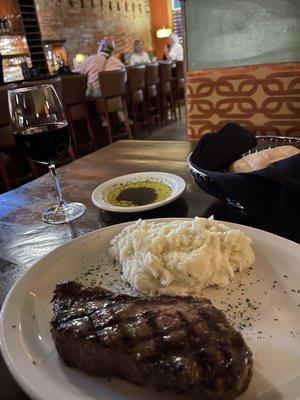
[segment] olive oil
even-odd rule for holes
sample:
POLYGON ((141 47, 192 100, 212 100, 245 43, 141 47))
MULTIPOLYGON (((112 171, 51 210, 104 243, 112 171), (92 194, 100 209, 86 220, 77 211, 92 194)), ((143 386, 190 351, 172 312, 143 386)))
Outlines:
POLYGON ((159 202, 164 200, 170 196, 172 192, 172 188, 165 183, 157 181, 151 180, 146 180, 142 181, 133 181, 126 183, 118 185, 111 190, 106 197, 106 201, 112 205, 116 206, 127 207, 141 206, 154 203, 159 202))

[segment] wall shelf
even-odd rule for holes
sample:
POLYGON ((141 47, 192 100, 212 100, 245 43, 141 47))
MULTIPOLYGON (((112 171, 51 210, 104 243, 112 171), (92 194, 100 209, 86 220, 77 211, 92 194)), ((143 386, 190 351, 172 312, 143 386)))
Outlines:
POLYGON ((28 20, 26 21, 27 20, 23 21, 23 22, 25 29, 28 28, 38 28, 38 22, 33 20, 28 20), (35 22, 34 24, 32 23, 35 22), (31 23, 28 23, 29 22, 31 23))
POLYGON ((24 53, 6 54, 1 55, 2 58, 5 59, 15 58, 16 57, 29 56, 29 53, 28 52, 24 52, 24 53))
POLYGON ((0 40, 1 38, 1 37, 12 36, 23 36, 25 35, 23 31, 14 31, 12 32, 0 32, 0 40))

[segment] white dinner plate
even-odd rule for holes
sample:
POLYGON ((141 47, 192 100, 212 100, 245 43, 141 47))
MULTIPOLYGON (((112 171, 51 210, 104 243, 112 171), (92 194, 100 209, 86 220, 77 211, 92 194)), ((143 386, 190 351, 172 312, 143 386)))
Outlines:
MULTIPOLYGON (((61 361, 55 349, 49 330, 49 323, 52 314, 50 302, 55 284, 60 281, 78 278, 84 283, 99 283, 116 291, 130 292, 128 286, 123 284, 120 278, 120 269, 109 257, 107 251, 109 242, 127 223, 98 230, 73 240, 53 251, 30 268, 13 287, 6 298, 1 315, 1 348, 4 359, 14 377, 27 394, 34 399, 45 400, 95 400, 177 400, 196 399, 198 396, 178 395, 171 392, 158 393, 151 389, 137 386, 121 380, 92 377, 79 370, 66 367, 61 361)), ((269 233, 245 226, 225 223, 229 226, 240 229, 253 240, 253 247, 256 259, 253 269, 249 269, 237 274, 235 280, 225 289, 208 288, 203 291, 205 296, 211 299, 214 305, 224 310, 235 326, 243 327, 242 333, 253 352, 254 362, 254 374, 248 390, 239 399, 244 400, 300 400, 300 245, 269 233)), ((171 221, 171 219, 163 219, 153 221, 171 221)))
POLYGON ((186 185, 185 181, 180 177, 171 173, 159 172, 139 172, 141 173, 136 173, 124 175, 118 177, 107 181, 97 187, 92 194, 92 201, 94 205, 102 209, 115 212, 124 212, 128 213, 132 212, 141 212, 157 208, 172 202, 182 195, 185 189, 186 185), (168 185, 172 190, 171 194, 165 199, 161 201, 140 206, 114 206, 107 201, 107 195, 114 187, 121 184, 125 184, 129 182, 144 181, 148 179, 164 183, 168 185))

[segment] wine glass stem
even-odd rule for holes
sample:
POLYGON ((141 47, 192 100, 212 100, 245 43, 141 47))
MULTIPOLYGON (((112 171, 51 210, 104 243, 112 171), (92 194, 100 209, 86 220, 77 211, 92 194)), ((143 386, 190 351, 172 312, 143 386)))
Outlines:
POLYGON ((56 196, 58 200, 60 205, 62 205, 64 202, 62 198, 60 183, 57 175, 56 170, 54 163, 50 163, 48 166, 53 179, 56 193, 56 196))

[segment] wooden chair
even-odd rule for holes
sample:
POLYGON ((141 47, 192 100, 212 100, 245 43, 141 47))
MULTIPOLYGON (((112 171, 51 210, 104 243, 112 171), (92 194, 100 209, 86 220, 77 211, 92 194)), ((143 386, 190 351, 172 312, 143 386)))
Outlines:
POLYGON ((134 126, 138 124, 138 113, 137 106, 140 106, 141 113, 143 118, 143 123, 147 123, 148 128, 150 128, 149 120, 147 111, 146 107, 145 92, 145 65, 138 65, 136 66, 132 66, 127 68, 127 79, 129 91, 131 109, 134 126))
POLYGON ((75 130, 74 123, 81 120, 84 120, 86 124, 89 141, 95 151, 97 148, 96 139, 93 131, 88 113, 87 105, 86 92, 86 76, 79 74, 65 74, 60 76, 61 80, 62 94, 63 104, 66 115, 68 121, 75 152, 76 156, 79 157, 79 145, 75 130))
POLYGON ((146 93, 146 103, 148 116, 149 119, 156 118, 160 117, 160 108, 158 88, 159 82, 159 68, 158 63, 152 63, 146 65, 145 73, 146 93), (152 113, 155 112, 155 114, 152 113))
POLYGON ((8 89, 16 87, 13 85, 6 85, 4 86, 0 86, 0 105, 1 103, 0 112, 0 173, 5 187, 8 191, 12 188, 12 184, 16 182, 16 181, 32 179, 32 178, 36 178, 40 175, 36 166, 31 160, 26 158, 28 161, 29 169, 29 173, 21 176, 17 179, 11 179, 8 173, 7 166, 6 164, 11 161, 6 152, 16 146, 15 143, 10 123, 7 93, 8 89))
POLYGON ((178 108, 179 116, 180 120, 182 118, 181 113, 181 101, 182 97, 184 100, 185 83, 184 66, 184 62, 182 61, 176 61, 176 69, 175 90, 175 97, 176 105, 178 108))
POLYGON ((109 139, 109 143, 113 143, 113 138, 119 138, 126 135, 132 140, 132 133, 130 127, 125 96, 126 96, 126 69, 121 70, 105 71, 99 72, 99 82, 102 96, 94 99, 94 108, 96 112, 104 115, 106 119, 109 139), (125 131, 117 134, 113 134, 112 126, 110 114, 121 112, 120 111, 124 113, 124 119, 125 131))
POLYGON ((173 62, 169 61, 159 61, 159 75, 160 81, 159 88, 161 99, 162 110, 163 120, 167 122, 168 116, 168 109, 170 106, 171 113, 175 121, 177 121, 175 102, 172 84, 173 79, 172 74, 172 70, 173 62))

